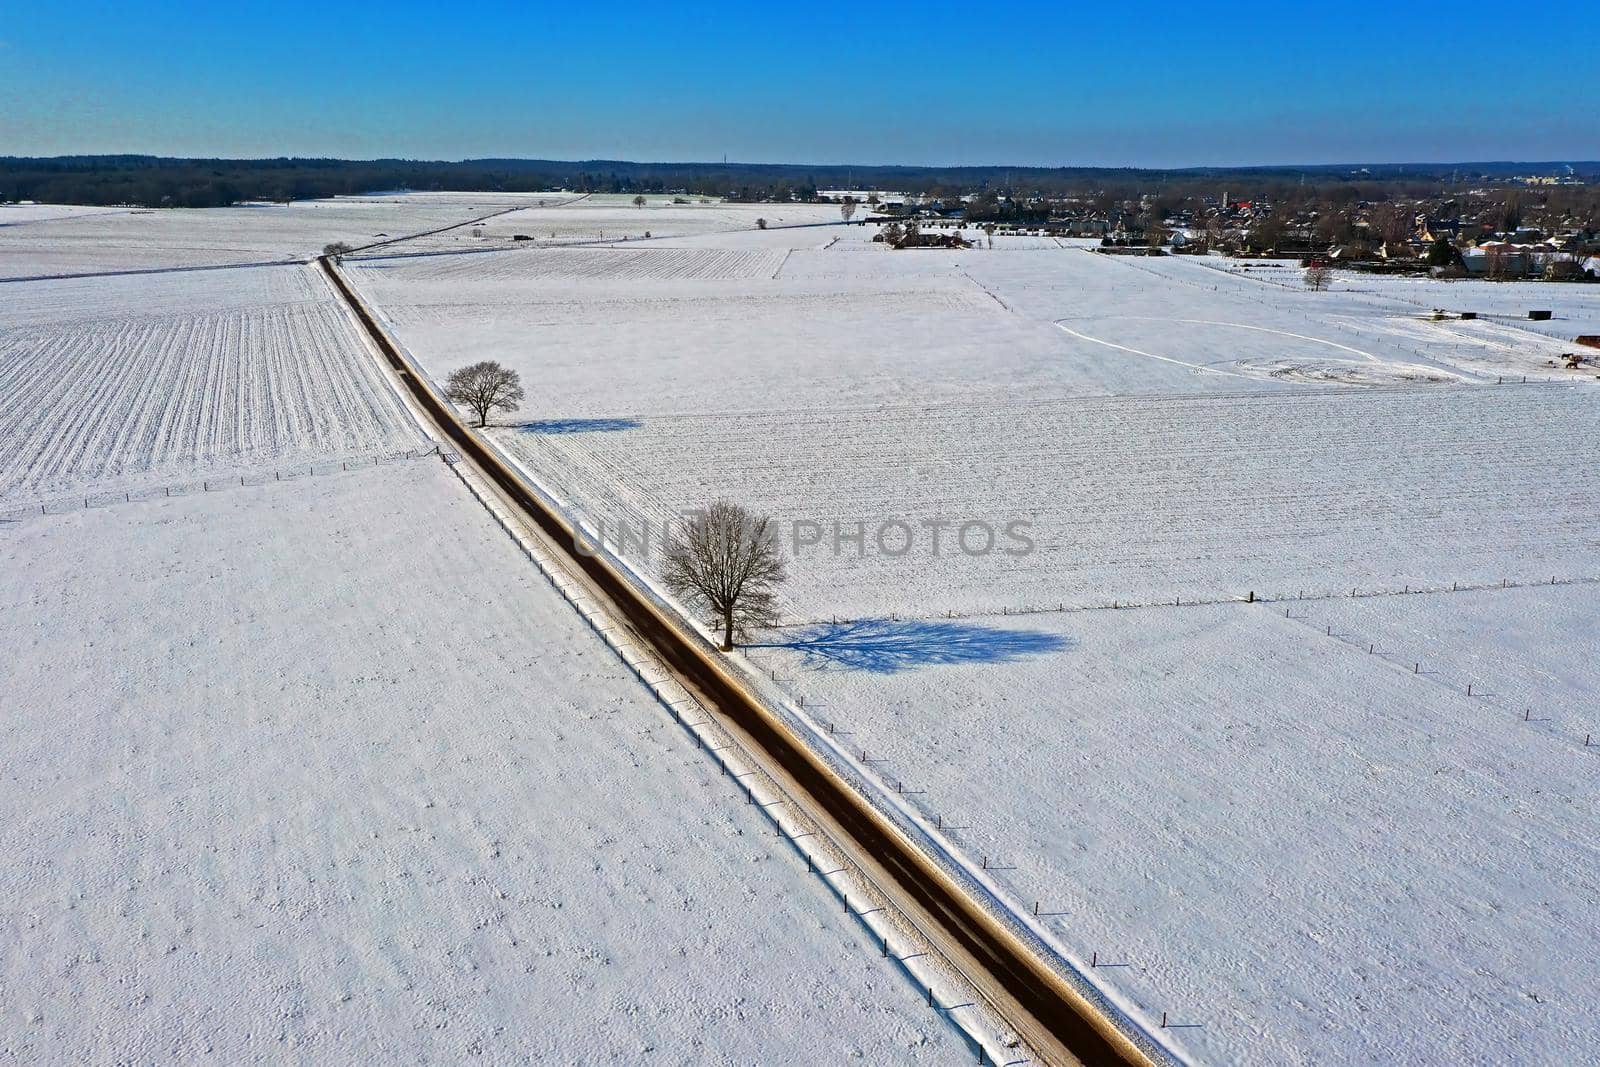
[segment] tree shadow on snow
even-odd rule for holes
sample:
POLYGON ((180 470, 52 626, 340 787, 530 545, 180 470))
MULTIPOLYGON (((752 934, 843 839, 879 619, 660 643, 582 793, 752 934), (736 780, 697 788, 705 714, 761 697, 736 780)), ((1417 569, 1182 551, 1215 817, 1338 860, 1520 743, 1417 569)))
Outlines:
POLYGON ((1039 655, 1071 649, 1073 641, 1066 636, 1039 631, 1002 629, 958 622, 870 619, 834 624, 818 624, 798 629, 785 640, 750 646, 787 649, 803 654, 806 666, 816 669, 861 670, 882 675, 931 665, 977 663, 1006 663, 1028 655, 1039 655))
POLYGON ((626 418, 573 418, 569 419, 537 420, 519 424, 516 428, 526 432, 550 435, 558 435, 597 432, 617 432, 640 428, 642 424, 637 420, 626 418))

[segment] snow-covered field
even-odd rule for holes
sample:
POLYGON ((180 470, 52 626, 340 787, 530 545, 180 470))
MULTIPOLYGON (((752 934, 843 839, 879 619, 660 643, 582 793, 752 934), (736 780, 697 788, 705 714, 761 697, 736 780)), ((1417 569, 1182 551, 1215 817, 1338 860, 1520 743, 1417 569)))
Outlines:
MULTIPOLYGON (((1548 365, 1572 346, 1505 320, 1432 322, 1417 308, 1360 294, 1310 293, 1242 280, 1177 257, 1155 260, 1102 256, 1081 248, 1012 251, 884 250, 860 227, 823 227, 746 235, 732 234, 582 251, 535 248, 484 254, 361 261, 351 271, 402 338, 438 374, 486 352, 541 381, 530 410, 538 417, 573 418, 901 405, 938 401, 1028 401, 1072 396, 1257 391, 1330 383, 1453 387, 1511 380, 1593 381, 1593 371, 1569 372, 1548 365), (713 267, 712 252, 741 251, 742 271, 713 267), (774 271, 765 255, 780 248, 785 256, 774 271)), ((1600 305, 1600 291, 1587 290, 1589 305, 1573 310, 1569 326, 1600 305)))
POLYGON ((672 196, 648 195, 644 206, 634 206, 632 194, 526 194, 536 202, 471 227, 409 240, 393 248, 392 252, 467 251, 504 247, 520 235, 535 244, 590 243, 594 242, 691 237, 757 231, 758 219, 765 219, 771 228, 790 227, 840 220, 838 207, 830 205, 729 204, 718 200, 702 203, 700 197, 686 196, 687 204, 674 204, 672 196))
POLYGON ((0 704, 0 851, 0 1058, 28 1064, 281 1061, 642 1063, 969 1062, 965 1045, 840 914, 768 826, 561 599, 437 458, 391 466, 0 524, 0 704))
POLYGON ((875 622, 784 629, 750 656, 860 748, 975 860, 985 862, 1025 914, 1036 900, 1048 926, 1091 976, 1135 1001, 1147 1021, 1169 1013, 1168 1041, 1202 1063, 1572 1064, 1590 1060, 1600 999, 1600 875, 1596 775, 1600 773, 1600 689, 1593 583, 1534 589, 1052 614, 1019 619, 875 622))
MULTIPOLYGON (((1332 289, 1342 300, 1390 309, 1401 314, 1428 313, 1437 309, 1455 314, 1475 312, 1480 326, 1489 322, 1515 331, 1508 336, 1542 335, 1570 350, 1574 336, 1600 332, 1600 297, 1591 286, 1583 284, 1546 284, 1535 282, 1495 282, 1479 279, 1449 280, 1403 276, 1382 276, 1350 271, 1334 271, 1332 289), (1528 319, 1531 310, 1551 310, 1552 318, 1541 322, 1528 319)), ((1209 257, 1184 257, 1165 262, 1166 269, 1197 267, 1260 286, 1299 291, 1303 288, 1301 269, 1292 261, 1240 261, 1209 257)), ((1473 331, 1473 323, 1451 321, 1448 328, 1473 331)))
MULTIPOLYGON (((1600 1003, 1595 768, 1600 498, 1595 381, 1547 366, 1572 332, 1600 332, 1600 289, 1353 278, 1311 294, 1283 269, 1098 255, 1078 241, 998 236, 994 250, 889 252, 828 208, 550 195, 417 194, 205 213, 34 213, 0 229, 0 277, 29 264, 198 264, 310 253, 518 210, 347 261, 349 276, 433 376, 487 357, 522 370, 529 402, 490 436, 590 521, 655 523, 723 494, 770 511, 800 538, 781 626, 747 652, 769 692, 833 723, 1026 913, 1034 901, 1063 953, 1200 1063, 1583 1063, 1600 1003), (967 523, 1028 522, 1029 554, 963 552, 967 523), (1433 306, 1487 316, 1432 321, 1433 306)), ((0 285, 0 518, 70 491, 78 510, 0 521, 0 701, 0 845, 5 851, 0 1050, 24 1062, 274 1058, 725 1062, 944 1061, 968 1051, 850 931, 740 802, 434 457, 339 472, 338 463, 423 444, 319 277, 301 265, 0 285), (240 474, 226 491, 149 499, 151 486, 240 474)))
POLYGON ((126 209, 30 207, 0 208, 0 279, 172 268, 300 259, 319 253, 326 244, 340 240, 354 246, 461 223, 537 201, 542 196, 554 200, 570 194, 476 193, 406 193, 385 196, 351 197, 210 209, 126 209), (29 224, 4 225, 18 211, 29 224))
POLYGON ((4 284, 0 321, 0 513, 25 502, 290 467, 418 448, 422 443, 394 392, 381 378, 352 323, 311 266, 280 266, 4 284))
POLYGON ((0 227, 11 227, 49 221, 60 221, 65 219, 123 213, 133 210, 129 208, 29 203, 0 204, 0 227))
MULTIPOLYGON (((597 247, 532 247, 480 256, 446 256, 428 260, 428 277, 447 285, 454 279, 473 285, 550 279, 595 281, 604 280, 730 280, 771 277, 784 265, 784 251, 662 247, 642 242, 632 247, 613 245, 597 247)), ((395 263, 393 259, 373 257, 352 260, 368 271, 385 269, 372 264, 395 263)))
POLYGON ((808 619, 897 614, 991 613, 1048 606, 1207 599, 1495 582, 1600 573, 1600 472, 1588 452, 1565 443, 1600 439, 1600 413, 1593 390, 1529 385, 1445 390, 1319 390, 1277 394, 976 403, 814 411, 533 421, 492 431, 497 443, 592 521, 637 532, 723 495, 775 515, 787 541, 803 541, 786 595, 791 615, 808 619), (1001 533, 1012 520, 1028 521, 1033 552, 1001 533), (995 530, 994 550, 981 528, 959 531, 969 521, 995 530), (862 522, 867 533, 861 546, 844 542, 862 522), (933 522, 947 522, 935 547, 933 522))
POLYGON ((654 523, 723 494, 775 513, 786 536, 821 541, 796 553, 786 597, 791 621, 749 652, 776 697, 799 698, 871 754, 887 788, 908 788, 975 863, 989 862, 1023 914, 1038 900, 1064 951, 1126 1000, 1182 1052, 1204 1063, 1580 1061, 1600 986, 1588 916, 1596 904, 1593 709, 1600 477, 1588 453, 1600 430, 1592 372, 1563 373, 1547 363, 1600 317, 1600 291, 1576 286, 1480 286, 1364 279, 1326 293, 1206 261, 1101 256, 1080 245, 888 252, 862 227, 652 241, 651 249, 785 251, 771 277, 650 277, 534 265, 545 251, 363 263, 351 272, 401 339, 436 377, 471 359, 494 357, 520 369, 532 386, 525 410, 490 432, 499 445, 591 521, 654 523), (962 553, 959 524, 1028 520, 1032 554, 962 553), (1491 585, 1507 589, 1350 598, 1362 593, 1491 585), (1528 324, 1519 303, 1556 309, 1554 324, 1528 324), (1481 311, 1479 322, 1430 318, 1432 307, 1481 311), (866 522, 865 550, 832 539, 866 522), (1250 593, 1291 603, 1222 604, 1250 593))

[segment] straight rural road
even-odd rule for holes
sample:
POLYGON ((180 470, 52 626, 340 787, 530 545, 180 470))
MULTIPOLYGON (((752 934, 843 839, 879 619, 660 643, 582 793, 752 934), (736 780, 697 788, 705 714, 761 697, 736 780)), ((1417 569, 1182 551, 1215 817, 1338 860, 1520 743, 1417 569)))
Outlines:
POLYGON ((653 653, 678 682, 766 765, 762 768, 837 841, 843 844, 877 887, 978 990, 1042 1063, 1054 1064, 1170 1063, 1164 1049, 1128 1020, 1115 1020, 1017 935, 842 778, 745 685, 713 649, 660 608, 603 557, 574 551, 574 530, 520 474, 470 431, 381 327, 332 261, 322 258, 321 269, 441 438, 450 442, 496 493, 541 533, 568 573, 582 582, 616 622, 653 653))

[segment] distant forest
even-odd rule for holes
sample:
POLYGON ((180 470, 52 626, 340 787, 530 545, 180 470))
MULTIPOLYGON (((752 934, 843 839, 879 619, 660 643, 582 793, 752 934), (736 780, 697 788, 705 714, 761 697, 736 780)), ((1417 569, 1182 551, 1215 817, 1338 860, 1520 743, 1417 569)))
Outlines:
POLYGON ((1111 190, 1155 190, 1198 183, 1234 183, 1241 194, 1292 185, 1385 184, 1407 183, 1437 187, 1443 183, 1502 180, 1517 174, 1576 174, 1591 181, 1600 176, 1600 162, 1534 163, 1386 164, 1160 170, 1093 168, 846 166, 487 159, 452 162, 278 158, 257 160, 181 159, 131 155, 45 157, 0 157, 0 202, 24 200, 69 204, 162 207, 213 207, 248 201, 285 201, 401 190, 438 191, 536 191, 560 187, 595 193, 680 193, 752 200, 807 200, 828 188, 879 188, 938 196, 1000 191, 1016 196, 1063 196, 1111 190))

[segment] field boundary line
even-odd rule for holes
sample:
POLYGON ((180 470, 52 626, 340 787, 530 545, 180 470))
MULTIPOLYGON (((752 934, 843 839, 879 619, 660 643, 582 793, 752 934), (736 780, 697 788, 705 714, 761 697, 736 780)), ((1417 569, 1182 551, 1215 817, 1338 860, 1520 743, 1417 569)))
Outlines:
MULTIPOLYGON (((1422 671, 1420 658, 1413 661, 1413 671, 1404 671, 1404 659, 1396 659, 1391 651, 1377 647, 1375 642, 1364 642, 1348 633, 1334 633, 1332 624, 1328 624, 1324 632, 1318 633, 1307 615, 1294 615, 1286 608, 1283 616, 1270 616, 1294 623, 1314 636, 1338 643, 1359 652, 1363 643, 1368 643, 1367 653, 1369 658, 1377 658, 1387 669, 1411 676, 1425 683, 1460 697, 1462 691, 1456 684, 1441 680, 1435 671, 1422 671)), ((1566 749, 1593 749, 1588 734, 1579 742, 1576 733, 1569 734, 1548 730, 1537 730, 1537 734, 1547 742, 1556 744, 1566 749)), ((1510 713, 1516 709, 1500 700, 1494 693, 1482 693, 1481 678, 1469 680, 1466 687, 1466 698, 1481 701, 1496 709, 1510 713), (1480 692, 1473 695, 1472 682, 1479 682, 1480 692)), ((1545 722, 1543 717, 1536 719, 1531 718, 1532 707, 1524 705, 1525 714, 1522 723, 1545 722)), ((1535 585, 1508 586, 1504 588, 1539 588, 1543 586, 1535 585)))
POLYGON ((0 277, 0 284, 68 280, 107 277, 153 275, 302 265, 308 261, 304 257, 291 257, 272 260, 250 261, 234 263, 173 266, 57 274, 8 277, 0 277))
POLYGON ((1408 584, 1399 589, 1380 587, 1366 589, 1302 591, 1294 593, 1258 593, 1185 596, 1180 594, 1170 600, 1128 598, 1105 601, 1023 605, 957 609, 929 613, 895 612, 885 615, 837 615, 785 621, 772 628, 777 631, 867 621, 933 621, 951 619, 980 619, 1078 613, 1095 611, 1168 609, 1251 603, 1281 604, 1394 596, 1451 594, 1554 586, 1600 584, 1600 576, 1580 575, 1556 576, 1552 579, 1503 579, 1499 581, 1453 582, 1449 585, 1408 584))
POLYGON ((310 477, 365 470, 437 455, 440 449, 436 445, 427 448, 363 454, 290 465, 256 468, 242 472, 220 473, 185 481, 142 485, 121 490, 105 488, 72 494, 61 494, 16 505, 0 502, 0 521, 12 521, 100 509, 125 504, 182 498, 236 489, 291 482, 310 477))

